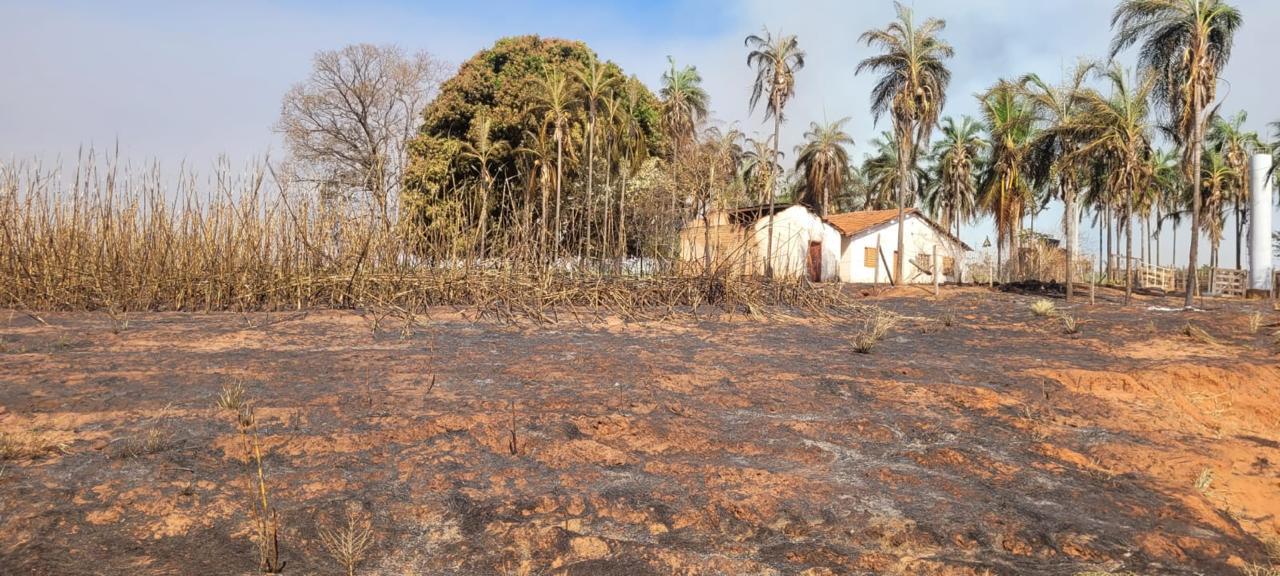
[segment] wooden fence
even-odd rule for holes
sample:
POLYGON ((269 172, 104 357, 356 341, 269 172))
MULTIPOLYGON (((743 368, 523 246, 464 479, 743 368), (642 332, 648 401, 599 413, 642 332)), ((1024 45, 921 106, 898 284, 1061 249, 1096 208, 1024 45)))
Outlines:
POLYGON ((1244 298, 1248 285, 1248 276, 1246 270, 1224 269, 1219 269, 1210 270, 1209 292, 1219 294, 1223 296, 1244 298))
POLYGON ((1143 265, 1137 272, 1138 285, 1143 288, 1154 289, 1158 289, 1167 293, 1171 293, 1177 291, 1177 281, 1178 275, 1176 270, 1172 268, 1149 265, 1143 265))
MULTIPOLYGON (((1225 297, 1244 298, 1248 287, 1248 270, 1214 268, 1202 268, 1197 271, 1197 286, 1200 291, 1225 297)), ((1186 270, 1179 268, 1156 266, 1134 259, 1132 263, 1135 283, 1138 287, 1162 291, 1166 293, 1175 293, 1184 291, 1186 286, 1186 270)), ((1117 256, 1112 261, 1113 265, 1109 273, 1104 276, 1106 280, 1120 285, 1124 285, 1124 257, 1117 256)))

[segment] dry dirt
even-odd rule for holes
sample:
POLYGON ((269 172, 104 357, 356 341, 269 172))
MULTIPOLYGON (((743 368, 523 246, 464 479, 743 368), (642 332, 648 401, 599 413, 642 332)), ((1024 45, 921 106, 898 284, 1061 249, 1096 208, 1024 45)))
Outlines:
POLYGON ((946 291, 939 300, 912 289, 866 299, 908 318, 869 355, 853 354, 847 341, 859 324, 846 319, 697 318, 653 325, 603 321, 536 326, 477 324, 444 310, 410 336, 394 330, 374 334, 367 316, 335 311, 267 315, 158 313, 133 315, 125 328, 104 314, 47 314, 43 324, 20 312, 0 312, 0 433, 40 441, 46 453, 0 461, 0 574, 251 574, 256 567, 246 452, 230 415, 215 408, 215 398, 226 382, 245 381, 261 422, 268 487, 279 514, 285 574, 341 574, 320 543, 318 531, 352 505, 371 519, 376 541, 358 574, 708 574, 1074 574, 1090 570, 1158 574, 1238 574, 1248 564, 1267 565, 1266 543, 1280 532, 1280 361, 1272 340, 1280 314, 1259 304, 1208 302, 1206 311, 1154 310, 1177 302, 1147 298, 1123 308, 1108 293, 1097 305, 1057 303, 1080 321, 1080 334, 1065 335, 1060 321, 1033 316, 1028 296, 971 288, 946 291), (1264 328, 1251 335, 1246 314, 1264 309, 1264 328), (1212 344, 1183 334, 1188 321, 1208 331, 1212 344))

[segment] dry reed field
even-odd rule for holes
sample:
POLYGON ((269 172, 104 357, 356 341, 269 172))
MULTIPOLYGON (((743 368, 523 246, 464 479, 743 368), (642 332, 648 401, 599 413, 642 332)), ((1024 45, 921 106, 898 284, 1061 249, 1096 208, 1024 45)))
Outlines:
POLYGON ((634 319, 664 318, 710 305, 728 313, 769 314, 784 308, 823 313, 857 308, 835 287, 815 286, 797 279, 759 280, 712 269, 696 275, 676 274, 669 254, 621 259, 584 258, 568 249, 542 249, 525 241, 537 232, 516 226, 489 240, 481 258, 478 239, 471 233, 440 232, 441 225, 425 230, 350 202, 320 200, 313 194, 295 193, 291 182, 263 163, 235 171, 223 161, 207 178, 184 172, 170 178, 156 167, 138 172, 90 152, 70 171, 11 162, 0 168, 0 306, 23 310, 100 310, 124 323, 130 313, 149 311, 281 311, 319 307, 364 309, 412 325, 431 306, 461 306, 482 317, 543 321, 564 316, 612 314, 634 319))

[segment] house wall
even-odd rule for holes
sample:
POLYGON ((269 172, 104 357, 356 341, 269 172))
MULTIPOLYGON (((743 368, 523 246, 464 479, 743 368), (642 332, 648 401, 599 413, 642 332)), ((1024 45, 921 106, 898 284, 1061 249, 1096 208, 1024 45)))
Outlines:
MULTIPOLYGON (((710 238, 710 256, 714 267, 742 274, 764 275, 770 222, 765 217, 746 227, 735 225, 722 213, 715 213, 708 216, 709 231, 700 219, 692 222, 680 232, 680 251, 681 269, 687 273, 697 273, 705 270, 707 259, 707 239, 710 238)), ((776 277, 808 276, 808 254, 810 242, 822 242, 822 281, 831 282, 839 280, 841 236, 837 230, 803 207, 793 206, 777 213, 774 217, 773 267, 776 277)))
MULTIPOLYGON (((789 277, 806 276, 808 272, 808 250, 811 242, 820 242, 822 246, 822 282, 838 281, 842 243, 841 236, 836 229, 805 208, 798 206, 793 206, 774 215, 773 232, 773 268, 776 277, 789 277)), ((753 224, 754 250, 754 273, 764 274, 767 251, 769 218, 762 218, 753 224)))
MULTIPOLYGON (((840 278, 843 282, 860 283, 871 283, 876 281, 876 272, 879 271, 878 281, 887 284, 892 273, 893 254, 896 249, 898 224, 894 222, 865 231, 858 235, 843 238, 841 251, 840 278), (877 239, 883 252, 883 257, 876 257, 876 267, 865 266, 865 249, 877 247, 877 239)), ((908 213, 906 221, 904 274, 907 278, 907 283, 928 284, 933 282, 932 276, 924 272, 912 263, 921 254, 925 255, 925 261, 931 258, 936 244, 939 260, 951 257, 954 261, 954 274, 943 278, 943 282, 960 282, 965 273, 963 267, 965 251, 961 244, 941 233, 917 215, 908 213)))

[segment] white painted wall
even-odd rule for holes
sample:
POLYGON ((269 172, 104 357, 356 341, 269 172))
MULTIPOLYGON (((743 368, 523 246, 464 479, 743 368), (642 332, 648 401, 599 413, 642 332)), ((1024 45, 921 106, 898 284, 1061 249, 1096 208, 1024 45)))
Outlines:
MULTIPOLYGON (((777 213, 773 218, 773 267, 775 276, 807 276, 809 242, 822 242, 822 279, 825 283, 840 279, 839 268, 840 264, 841 236, 837 230, 804 207, 792 206, 777 213)), ((762 218, 753 224, 755 242, 757 273, 763 274, 767 251, 769 218, 762 218)))
POLYGON ((1271 290, 1273 278, 1272 242, 1271 238, 1272 228, 1272 197, 1273 181, 1266 177, 1272 166, 1272 159, 1269 155, 1257 154, 1251 160, 1249 239, 1249 287, 1256 290, 1271 290))
MULTIPOLYGON (((839 270, 841 281, 855 283, 873 283, 876 279, 876 271, 879 270, 879 282, 887 283, 892 270, 893 254, 896 249, 898 224, 893 222, 863 232, 859 235, 843 238, 839 270), (876 247, 878 238, 884 258, 878 258, 876 268, 865 266, 864 249, 876 247)), ((940 262, 945 257, 954 258, 957 275, 945 278, 944 281, 956 282, 965 277, 964 262, 966 252, 961 244, 939 232, 917 214, 907 214, 906 221, 904 273, 907 277, 907 283, 928 284, 933 282, 933 277, 922 272, 910 262, 920 254, 931 256, 935 245, 940 262)))

